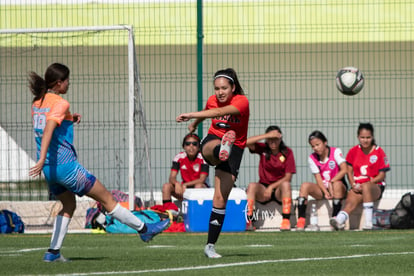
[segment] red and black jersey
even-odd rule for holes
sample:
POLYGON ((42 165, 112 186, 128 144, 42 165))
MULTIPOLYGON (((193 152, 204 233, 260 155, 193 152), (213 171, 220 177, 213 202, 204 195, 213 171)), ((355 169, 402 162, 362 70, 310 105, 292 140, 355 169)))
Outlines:
POLYGON ((236 133, 236 139, 234 145, 238 146, 239 148, 244 149, 246 145, 247 138, 248 124, 250 112, 249 109, 249 102, 246 96, 237 94, 233 96, 229 103, 220 103, 217 99, 216 95, 210 96, 206 104, 205 110, 222 107, 227 105, 231 105, 235 107, 239 110, 240 114, 238 115, 225 115, 220 117, 212 118, 212 123, 208 131, 209 134, 212 134, 222 138, 225 133, 229 130, 234 130, 236 133), (221 123, 226 124, 230 128, 222 128, 217 125, 221 123))
POLYGON ((175 156, 173 160, 171 169, 172 171, 181 172, 181 177, 184 183, 194 180, 199 179, 201 174, 205 174, 208 175, 209 171, 209 165, 205 161, 199 152, 194 160, 190 160, 185 152, 180 152, 175 156))

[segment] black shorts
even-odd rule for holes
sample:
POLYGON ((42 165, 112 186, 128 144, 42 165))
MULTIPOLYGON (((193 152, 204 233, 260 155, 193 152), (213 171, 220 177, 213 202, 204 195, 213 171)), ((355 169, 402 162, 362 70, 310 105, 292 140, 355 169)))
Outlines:
POLYGON ((381 193, 378 199, 379 200, 382 198, 384 190, 385 190, 385 186, 383 185, 379 185, 381 192, 381 193))
MULTIPOLYGON (((214 167, 216 168, 214 169, 219 169, 223 171, 227 172, 233 175, 237 178, 243 155, 244 150, 237 146, 233 145, 231 151, 230 157, 229 158, 226 162, 222 162, 214 167)), ((203 151, 203 146, 208 142, 214 140, 221 140, 219 137, 211 134, 209 134, 201 141, 200 148, 201 154, 203 151)), ((207 163, 211 166, 214 166, 210 163, 204 158, 207 163)))
MULTIPOLYGON (((282 205, 282 202, 277 199, 275 193, 276 189, 273 189, 272 192, 271 199, 267 201, 263 202, 257 201, 258 202, 263 205, 264 205, 272 201, 274 201, 278 203, 280 205, 282 205)), ((265 184, 259 182, 259 184, 260 184, 267 188, 269 186, 265 184)))

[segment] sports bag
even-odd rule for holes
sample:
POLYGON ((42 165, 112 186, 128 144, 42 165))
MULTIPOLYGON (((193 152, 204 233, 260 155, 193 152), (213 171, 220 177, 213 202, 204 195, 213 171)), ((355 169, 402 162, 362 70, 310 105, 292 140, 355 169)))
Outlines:
POLYGON ((24 224, 20 216, 19 216, 14 212, 5 209, 0 211, 0 233, 14 233, 12 232, 19 233, 24 233, 24 224))
MULTIPOLYGON (((106 217, 106 229, 105 227, 106 232, 111 233, 133 234, 137 234, 137 231, 124 224, 113 218, 108 215, 106 217)), ((154 223, 160 221, 160 217, 156 212, 149 210, 143 210, 141 211, 133 211, 132 213, 145 223, 154 223)))
POLYGON ((387 229, 391 228, 391 224, 390 217, 394 209, 387 210, 379 209, 374 209, 373 213, 373 217, 372 222, 373 220, 373 225, 374 229, 387 229))
POLYGON ((391 224, 391 228, 398 229, 407 229, 414 228, 414 196, 411 192, 407 192, 409 193, 404 194, 401 199, 396 206, 394 210, 391 214, 390 219, 391 224))
POLYGON ((98 223, 96 221, 97 216, 102 213, 100 211, 98 208, 88 208, 86 212, 85 228, 90 228, 95 229, 99 227, 98 223))

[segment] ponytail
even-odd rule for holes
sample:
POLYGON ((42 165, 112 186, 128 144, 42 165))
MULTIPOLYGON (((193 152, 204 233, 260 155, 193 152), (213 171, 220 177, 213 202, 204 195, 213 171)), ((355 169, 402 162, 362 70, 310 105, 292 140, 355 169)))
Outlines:
POLYGON ((47 91, 47 88, 45 80, 36 73, 32 71, 32 72, 29 73, 29 87, 31 91, 34 96, 33 102, 34 102, 43 98, 47 91))
POLYGON ((29 72, 29 87, 31 91, 34 96, 33 102, 38 100, 43 99, 48 89, 52 89, 59 81, 64 81, 69 78, 70 70, 66 65, 58 63, 53 63, 46 70, 44 79, 34 72, 29 72))

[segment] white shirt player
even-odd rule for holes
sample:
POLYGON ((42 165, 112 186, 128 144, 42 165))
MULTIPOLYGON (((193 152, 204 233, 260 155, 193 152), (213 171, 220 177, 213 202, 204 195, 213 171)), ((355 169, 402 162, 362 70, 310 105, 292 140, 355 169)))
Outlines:
MULTIPOLYGON (((325 184, 326 188, 328 183, 331 179, 331 171, 327 170, 321 173, 320 167, 311 156, 308 157, 308 161, 310 169, 313 175, 314 174, 321 174, 321 176, 324 182, 324 186, 325 184)), ((330 147, 330 150, 334 150, 333 158, 334 160, 333 161, 331 157, 330 159, 331 152, 324 160, 319 160, 319 163, 323 165, 329 162, 335 161, 336 164, 332 164, 335 165, 339 168, 340 165, 344 162, 346 162, 341 150, 337 148, 330 147)), ((331 167, 331 164, 329 164, 329 167, 331 167)))

